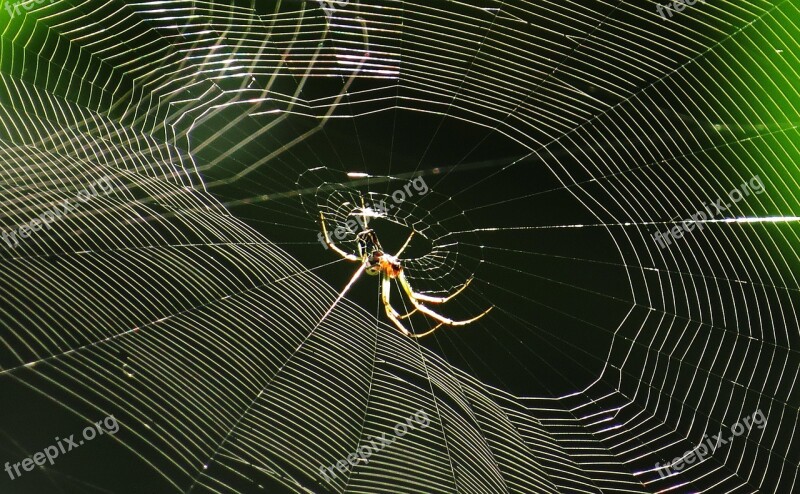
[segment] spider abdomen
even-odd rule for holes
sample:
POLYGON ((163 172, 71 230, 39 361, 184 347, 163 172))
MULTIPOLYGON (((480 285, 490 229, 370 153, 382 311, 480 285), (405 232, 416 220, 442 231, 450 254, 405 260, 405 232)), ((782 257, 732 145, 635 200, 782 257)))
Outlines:
POLYGON ((388 277, 393 279, 399 276, 402 271, 402 268, 399 263, 394 261, 390 260, 384 258, 381 262, 381 268, 383 272, 385 272, 388 277))
POLYGON ((365 270, 368 275, 377 275, 381 273, 388 277, 393 279, 399 276, 402 271, 402 267, 397 259, 381 252, 375 252, 365 260, 366 266, 365 270))

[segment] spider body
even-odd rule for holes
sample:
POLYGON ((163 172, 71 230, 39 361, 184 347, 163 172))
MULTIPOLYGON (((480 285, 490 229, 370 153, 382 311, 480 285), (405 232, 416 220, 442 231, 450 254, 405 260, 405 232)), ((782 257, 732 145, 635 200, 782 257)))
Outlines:
POLYGON ((376 234, 371 228, 358 233, 356 239, 358 245, 360 257, 365 266, 365 271, 367 275, 375 276, 382 273, 392 279, 397 278, 402 271, 402 266, 397 258, 385 253, 382 248, 376 234))
POLYGON ((362 225, 366 228, 356 235, 356 241, 358 249, 358 255, 346 252, 333 243, 327 231, 324 215, 320 211, 320 218, 325 241, 330 248, 347 260, 361 263, 360 267, 353 276, 348 284, 339 296, 340 299, 364 271, 371 276, 381 275, 381 298, 387 316, 404 335, 417 338, 431 334, 443 325, 460 326, 469 324, 479 319, 488 313, 492 307, 475 317, 467 320, 455 321, 439 314, 427 307, 423 302, 439 304, 449 301, 466 288, 473 279, 469 279, 453 293, 445 297, 437 297, 415 292, 412 288, 404 273, 400 257, 402 253, 409 244, 415 232, 412 231, 405 243, 399 250, 396 255, 387 254, 382 247, 374 230, 367 228, 367 219, 365 213, 362 225), (409 317, 418 311, 439 322, 435 327, 421 334, 412 333, 402 324, 401 320, 409 317), (390 302, 391 283, 394 279, 399 283, 414 308, 411 312, 402 315, 393 308, 390 302))
POLYGON ((397 279, 401 274, 403 269, 398 260, 394 257, 387 254, 376 251, 366 261, 367 264, 366 271, 368 275, 375 275, 382 274, 390 279, 397 279))

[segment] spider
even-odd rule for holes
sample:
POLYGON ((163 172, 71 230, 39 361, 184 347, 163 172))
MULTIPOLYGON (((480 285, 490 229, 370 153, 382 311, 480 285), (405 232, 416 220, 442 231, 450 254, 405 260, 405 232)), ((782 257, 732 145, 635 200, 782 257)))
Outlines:
POLYGON ((415 292, 406 278, 400 257, 415 234, 414 230, 395 255, 388 254, 383 249, 374 230, 367 227, 367 208, 362 208, 363 221, 362 230, 356 236, 358 255, 346 252, 333 243, 328 233, 324 216, 320 211, 320 218, 325 242, 334 251, 347 260, 362 263, 341 294, 340 299, 364 271, 371 276, 381 275, 381 285, 380 296, 387 316, 404 335, 415 338, 420 338, 431 334, 443 325, 454 326, 464 326, 476 321, 486 315, 493 307, 489 308, 477 316, 467 320, 455 321, 438 314, 422 303, 441 304, 449 301, 466 289, 471 282, 472 277, 454 292, 444 297, 437 297, 415 292), (419 334, 411 333, 400 321, 409 317, 418 311, 437 321, 437 325, 428 331, 419 334), (402 315, 396 311, 390 303, 391 280, 397 280, 414 308, 411 312, 402 315))

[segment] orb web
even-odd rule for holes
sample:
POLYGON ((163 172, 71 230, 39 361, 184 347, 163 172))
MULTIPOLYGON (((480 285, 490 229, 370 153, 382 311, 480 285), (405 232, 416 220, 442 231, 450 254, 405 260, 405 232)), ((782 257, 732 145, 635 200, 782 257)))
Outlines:
POLYGON ((797 6, 793 1, 698 2, 662 20, 655 2, 303 2, 131 2, 83 0, 4 8, 0 49, 0 172, 3 233, 19 232, 19 246, 3 239, 0 381, 16 405, 1 412, 0 451, 12 462, 34 454, 53 440, 113 412, 122 426, 118 435, 82 447, 63 462, 3 483, 2 492, 32 481, 34 491, 61 487, 76 492, 153 492, 794 492, 798 474, 797 233, 797 6), (338 298, 347 269, 318 241, 320 212, 352 252, 354 236, 347 224, 362 202, 397 206, 375 219, 375 227, 420 233, 407 262, 410 280, 423 292, 441 295, 473 277, 470 288, 450 303, 458 315, 494 305, 493 313, 473 325, 419 343, 404 338, 375 311, 375 295, 338 298), (326 480, 319 469, 336 464, 421 409, 431 417, 431 424, 326 480), (105 176, 113 188, 33 232, 19 229, 105 176), (394 192, 420 176, 431 190, 397 203, 394 192), (730 191, 760 179, 765 190, 734 202, 730 191), (766 421, 735 435, 733 428, 758 411, 766 421), (700 456, 701 445, 717 434, 726 442, 700 456), (652 235, 675 231, 666 249, 652 235), (721 198, 727 206, 713 214, 707 207, 721 198), (361 183, 346 174, 366 173, 361 183))

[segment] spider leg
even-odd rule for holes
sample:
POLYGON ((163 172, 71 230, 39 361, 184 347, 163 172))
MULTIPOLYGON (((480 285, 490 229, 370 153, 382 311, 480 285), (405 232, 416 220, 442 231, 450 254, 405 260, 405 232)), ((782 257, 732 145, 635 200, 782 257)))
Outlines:
POLYGON ((403 325, 400 320, 401 317, 407 317, 409 314, 402 316, 391 306, 390 301, 391 279, 387 275, 382 275, 381 292, 381 297, 385 310, 387 316, 405 336, 411 336, 411 334, 403 325))
POLYGON ((334 244, 329 235, 326 226, 326 224, 323 213, 320 210, 320 216, 322 228, 326 244, 333 250, 346 259, 352 261, 362 261, 359 257, 344 251, 334 244))
MULTIPOLYGON (((420 293, 414 292, 407 280, 404 283, 404 289, 407 285, 406 291, 410 297, 420 301, 436 304, 439 304, 447 302, 459 294, 469 286, 473 278, 471 277, 460 287, 452 293, 444 297, 440 297, 432 296, 420 293)), ((405 279, 404 275, 400 275, 405 279)), ((402 279, 400 283, 403 283, 402 279)))
POLYGON ((416 309, 443 324, 454 326, 464 326, 476 321, 484 316, 494 308, 490 307, 479 315, 468 320, 456 321, 439 314, 430 309, 418 300, 410 284, 403 273, 401 272, 398 277, 401 284, 409 299, 416 309))
POLYGON ((322 317, 317 324, 317 325, 321 324, 324 319, 331 313, 338 303, 345 295, 365 270, 366 268, 366 264, 362 264, 352 277, 346 286, 341 292, 322 317))
POLYGON ((366 213, 366 208, 365 204, 364 197, 363 195, 360 195, 361 202, 362 206, 361 213, 362 211, 363 229, 368 229, 368 217, 366 213))
POLYGON ((421 333, 413 334, 409 335, 410 337, 419 339, 420 338, 427 336, 431 334, 441 327, 444 323, 441 323, 441 322, 431 329, 425 332, 421 333))
POLYGON ((397 316, 400 318, 398 319, 405 319, 419 311, 416 308, 411 311, 405 314, 397 316))
POLYGON ((399 250, 394 256, 398 258, 401 256, 402 252, 406 249, 415 233, 412 229, 411 233, 403 245, 399 250))
MULTIPOLYGON (((409 236, 403 245, 395 255, 398 259, 402 253, 406 248, 409 244, 412 238, 416 232, 412 230, 409 236)), ((414 308, 413 310, 402 315, 398 315, 398 319, 405 319, 416 313, 418 310, 414 308)))

